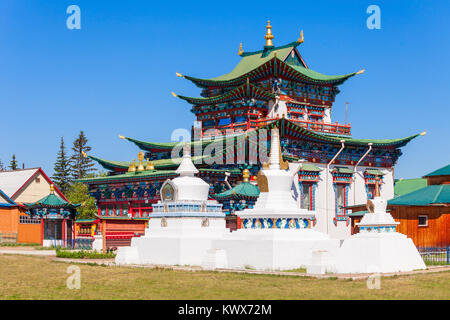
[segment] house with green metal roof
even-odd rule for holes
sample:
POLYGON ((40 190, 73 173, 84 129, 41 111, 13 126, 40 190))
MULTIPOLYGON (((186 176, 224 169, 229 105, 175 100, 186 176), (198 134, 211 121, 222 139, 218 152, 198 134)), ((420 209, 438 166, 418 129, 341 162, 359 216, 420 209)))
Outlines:
MULTIPOLYGON (((400 222, 397 231, 406 235, 411 238, 418 247, 433 247, 446 246, 450 245, 450 166, 445 166, 426 175, 420 179, 412 179, 398 180, 396 184, 401 183, 396 188, 397 196, 392 199, 388 200, 388 208, 396 221, 400 222)), ((358 205, 351 208, 353 212, 350 215, 352 220, 353 234, 358 232, 356 225, 365 214, 369 214, 363 205, 358 205)))

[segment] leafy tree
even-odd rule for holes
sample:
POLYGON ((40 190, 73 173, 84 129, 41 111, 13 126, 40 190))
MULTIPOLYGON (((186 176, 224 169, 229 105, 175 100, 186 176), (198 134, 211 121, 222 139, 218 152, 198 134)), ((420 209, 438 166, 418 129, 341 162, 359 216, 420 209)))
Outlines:
POLYGON ((15 155, 16 154, 13 154, 12 159, 10 163, 9 168, 12 170, 17 170, 18 166, 17 161, 15 155))
POLYGON ((88 188, 85 184, 79 182, 73 184, 68 191, 66 196, 72 204, 82 204, 77 210, 78 212, 77 219, 91 219, 95 218, 95 214, 97 213, 96 203, 95 202, 95 198, 89 195, 88 188))
POLYGON ((67 156, 64 143, 63 137, 61 137, 61 141, 60 148, 59 152, 58 152, 56 161, 54 165, 54 174, 52 177, 53 182, 56 184, 64 195, 69 189, 72 182, 71 175, 71 169, 70 160, 67 156))
POLYGON ((72 149, 74 153, 71 158, 72 163, 71 168, 71 174, 73 179, 80 179, 85 177, 92 172, 96 171, 95 165, 91 159, 85 156, 91 149, 91 147, 87 145, 88 141, 82 130, 78 137, 74 142, 72 149))

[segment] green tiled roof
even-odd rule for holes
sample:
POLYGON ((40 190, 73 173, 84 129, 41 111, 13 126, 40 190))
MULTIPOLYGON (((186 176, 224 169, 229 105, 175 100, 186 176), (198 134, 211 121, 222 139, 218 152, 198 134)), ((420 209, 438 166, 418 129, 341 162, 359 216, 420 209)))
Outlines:
POLYGON ((164 177, 170 178, 178 174, 173 170, 147 170, 149 171, 135 172, 128 172, 124 174, 115 175, 103 177, 88 178, 84 179, 76 180, 79 182, 103 182, 119 180, 139 180, 145 178, 155 177, 153 178, 164 177))
POLYGON ((335 167, 334 166, 333 171, 337 171, 339 173, 349 174, 353 174, 353 170, 346 167, 335 167))
POLYGON ((36 202, 32 203, 24 204, 26 206, 30 208, 44 207, 45 208, 64 208, 68 207, 75 208, 81 205, 77 204, 72 204, 66 201, 53 193, 52 193, 36 202))
POLYGON ((241 54, 242 59, 231 72, 215 78, 207 79, 197 78, 189 76, 182 76, 198 85, 217 84, 227 85, 228 84, 236 85, 245 81, 245 78, 251 76, 251 73, 259 68, 266 69, 268 64, 283 64, 288 68, 292 68, 292 73, 297 73, 304 78, 313 82, 334 83, 341 84, 347 79, 357 74, 357 72, 343 75, 325 75, 305 67, 284 62, 289 55, 291 51, 295 49, 299 44, 298 42, 293 42, 283 46, 268 48, 258 51, 241 54))
POLYGON ((305 163, 303 164, 302 165, 300 170, 303 171, 319 172, 323 170, 322 169, 312 164, 305 163))
POLYGON ((416 179, 404 179, 396 180, 394 184, 394 195, 395 197, 410 193, 417 190, 427 186, 427 179, 418 178, 416 179))
POLYGON ((448 165, 443 167, 428 174, 423 177, 426 177, 439 176, 446 175, 450 175, 450 164, 448 165))
POLYGON ((256 198, 259 196, 260 192, 259 188, 256 186, 248 182, 242 182, 236 186, 219 194, 212 196, 216 199, 220 200, 236 198, 238 199, 243 198, 256 198))
POLYGON ((441 204, 450 204, 450 185, 431 185, 395 198, 388 201, 388 205, 398 205, 419 206, 423 206, 441 204))
POLYGON ((212 105, 229 101, 239 100, 245 97, 248 98, 255 98, 267 101, 271 99, 275 99, 276 95, 270 92, 266 91, 251 84, 244 84, 231 90, 221 95, 205 98, 196 98, 177 95, 177 97, 186 101, 192 104, 199 105, 212 105))
POLYGON ((376 175, 380 175, 378 176, 382 175, 381 176, 385 174, 381 171, 377 169, 366 169, 365 172, 369 173, 367 174, 376 175))
MULTIPOLYGON (((416 134, 405 138, 393 139, 357 139, 346 137, 339 137, 322 134, 309 130, 296 123, 284 118, 275 120, 255 130, 268 129, 275 127, 276 126, 282 129, 280 133, 282 138, 289 132, 297 136, 307 136, 315 139, 321 142, 328 142, 341 145, 340 141, 344 140, 346 145, 361 146, 366 146, 370 143, 372 143, 374 147, 393 147, 397 148, 402 147, 421 134, 416 134)), ((154 150, 163 150, 169 152, 180 142, 164 143, 147 142, 129 138, 124 138, 134 143, 143 150, 153 152, 157 152, 154 150)), ((215 139, 206 139, 190 142, 191 146, 195 148, 195 145, 202 144, 202 148, 214 142, 218 142, 225 141, 231 138, 240 137, 243 135, 236 135, 215 139)), ((155 168, 158 164, 155 161, 155 168)))
MULTIPOLYGON (((124 169, 128 169, 132 162, 120 161, 115 161, 107 160, 99 158, 92 156, 87 156, 91 159, 99 163, 103 167, 108 170, 113 170, 116 168, 124 169)), ((156 160, 152 161, 154 166, 156 170, 163 169, 174 168, 178 166, 181 162, 183 158, 178 158, 174 159, 168 158, 170 159, 164 159, 156 160)), ((192 160, 195 164, 195 161, 205 159, 205 156, 193 156, 192 160)), ((139 163, 135 162, 137 168, 139 163)), ((144 166, 146 165, 146 161, 144 161, 144 166)))

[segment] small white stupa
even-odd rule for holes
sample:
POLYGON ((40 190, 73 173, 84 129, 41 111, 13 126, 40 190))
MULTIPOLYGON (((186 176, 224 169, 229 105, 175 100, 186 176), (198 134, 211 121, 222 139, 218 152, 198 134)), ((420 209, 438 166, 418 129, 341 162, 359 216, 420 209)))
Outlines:
POLYGON ((380 197, 379 186, 379 179, 377 176, 376 180, 375 195, 373 200, 368 200, 367 205, 368 213, 365 214, 360 223, 356 224, 360 227, 360 232, 345 240, 338 252, 336 270, 339 273, 384 273, 406 271, 410 271, 420 269, 425 269, 426 267, 417 249, 412 240, 403 234, 396 232, 396 228, 398 224, 386 210, 387 205, 387 201, 380 197))
POLYGON ((150 216, 149 224, 144 237, 133 238, 130 247, 120 247, 116 257, 116 264, 150 264, 173 265, 201 265, 207 252, 211 247, 211 241, 220 237, 225 233, 231 232, 226 227, 222 205, 215 200, 208 200, 209 184, 194 175, 199 172, 192 162, 189 146, 185 146, 183 158, 177 170, 179 177, 164 182, 160 191, 161 199, 158 203, 153 205, 153 211, 150 216))
POLYGON ((311 261, 313 251, 324 250, 335 254, 339 246, 339 241, 330 239, 328 235, 319 232, 312 229, 313 221, 315 217, 314 213, 305 209, 300 209, 292 194, 291 190, 295 175, 299 170, 301 163, 289 163, 282 160, 278 128, 272 128, 271 133, 271 149, 269 161, 258 174, 258 186, 261 192, 257 201, 252 209, 247 209, 238 214, 241 223, 238 230, 229 234, 225 234, 222 239, 213 241, 213 248, 217 250, 225 250, 228 268, 242 268, 249 267, 262 270, 282 270, 298 268, 306 265, 311 261))

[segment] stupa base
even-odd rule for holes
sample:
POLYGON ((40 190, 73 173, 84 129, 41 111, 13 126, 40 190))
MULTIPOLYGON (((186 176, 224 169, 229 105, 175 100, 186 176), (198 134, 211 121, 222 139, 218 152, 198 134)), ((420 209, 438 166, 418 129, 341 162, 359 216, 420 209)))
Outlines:
POLYGON ((165 219, 157 218, 153 218, 145 236, 132 239, 131 247, 119 247, 115 260, 117 264, 145 264, 168 265, 183 265, 201 266, 207 252, 211 247, 212 241, 221 238, 223 234, 231 232, 225 226, 225 222, 223 218, 205 220, 205 218, 171 218, 165 219))
POLYGON ((331 239, 326 235, 311 229, 294 230, 290 229, 283 230, 277 229, 241 229, 229 234, 224 235, 222 239, 212 241, 212 247, 215 249, 222 249, 226 251, 227 263, 228 268, 233 268, 240 269, 249 268, 259 270, 287 270, 300 268, 304 267, 310 263, 312 256, 312 252, 319 250, 325 250, 335 255, 339 247, 339 240, 331 239))
POLYGON ((345 240, 338 253, 337 260, 336 269, 338 273, 380 273, 403 272, 423 269, 427 269, 417 249, 412 240, 403 234, 395 232, 383 233, 366 233, 359 233, 345 240))

